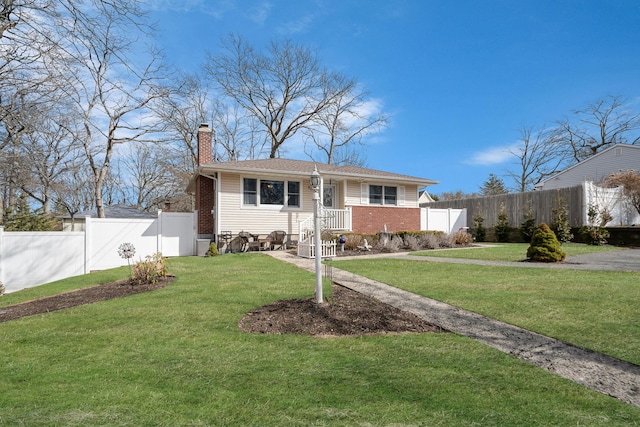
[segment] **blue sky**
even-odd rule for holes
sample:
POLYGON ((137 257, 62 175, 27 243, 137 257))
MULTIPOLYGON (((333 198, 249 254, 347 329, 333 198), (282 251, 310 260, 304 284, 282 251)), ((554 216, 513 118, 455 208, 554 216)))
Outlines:
POLYGON ((231 33, 240 34, 257 47, 263 46, 271 39, 288 39, 311 47, 329 69, 355 77, 392 118, 389 128, 370 142, 366 151, 367 167, 438 180, 440 184, 430 187, 430 193, 461 191, 476 192, 491 172, 503 178, 508 186, 512 184, 506 174, 515 158, 505 152, 517 142, 521 126, 542 128, 607 95, 623 95, 637 112, 640 107, 640 1, 634 0, 441 0, 152 0, 152 18, 158 22, 159 42, 174 67, 194 71, 204 62, 207 52, 215 54, 222 38, 231 33))

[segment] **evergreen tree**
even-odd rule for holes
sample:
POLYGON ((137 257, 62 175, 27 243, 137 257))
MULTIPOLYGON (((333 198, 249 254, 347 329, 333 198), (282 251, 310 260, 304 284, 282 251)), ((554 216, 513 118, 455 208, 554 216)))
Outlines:
POLYGON ((484 242, 486 239, 486 230, 483 225, 484 219, 481 214, 477 213, 473 218, 474 222, 475 236, 475 240, 478 242, 484 242))
POLYGON ((42 208, 32 212, 26 198, 23 194, 19 199, 16 207, 14 211, 7 214, 4 223, 5 231, 51 231, 55 229, 56 225, 55 219, 49 214, 44 213, 42 208))
POLYGON ((519 226, 520 233, 524 241, 530 243, 534 232, 536 228, 535 223, 535 218, 532 210, 529 206, 525 211, 524 218, 524 222, 519 226))
POLYGON ((498 195, 503 194, 507 194, 508 192, 502 179, 498 178, 495 174, 491 173, 488 178, 483 184, 480 188, 480 191, 483 196, 498 195))
POLYGON ((560 199, 558 208, 552 210, 553 216, 554 217, 551 228, 556 236, 560 243, 570 242, 574 237, 571 231, 571 228, 569 223, 567 203, 562 199, 560 199))
POLYGON ((533 235, 530 246, 527 250, 527 258, 535 261, 546 262, 558 262, 565 259, 566 255, 562 249, 558 240, 547 224, 543 223, 536 229, 533 235))
POLYGON ((509 241, 509 236, 511 229, 510 225, 509 227, 508 216, 504 203, 501 203, 499 212, 498 216, 498 220, 495 226, 495 230, 496 240, 499 242, 503 242, 505 243, 509 241))

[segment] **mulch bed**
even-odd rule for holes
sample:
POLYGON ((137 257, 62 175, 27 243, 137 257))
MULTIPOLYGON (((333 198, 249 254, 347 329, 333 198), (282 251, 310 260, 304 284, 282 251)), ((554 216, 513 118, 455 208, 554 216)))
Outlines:
POLYGON ((0 307, 0 322, 4 322, 28 316, 50 312, 91 303, 108 300, 163 288, 173 281, 173 277, 169 276, 161 280, 154 284, 140 284, 132 285, 130 280, 125 280, 103 284, 42 298, 35 300, 10 306, 0 307))
POLYGON ((333 284, 331 299, 321 304, 317 304, 314 298, 281 300, 251 311, 239 321, 239 328, 246 332, 266 334, 302 334, 318 336, 348 336, 411 332, 415 333, 442 332, 442 328, 431 324, 413 314, 396 308, 342 286, 333 284))

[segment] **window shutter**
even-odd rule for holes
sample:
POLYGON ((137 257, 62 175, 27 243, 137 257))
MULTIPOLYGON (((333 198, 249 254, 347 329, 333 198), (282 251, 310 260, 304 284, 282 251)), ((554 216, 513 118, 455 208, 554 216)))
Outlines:
POLYGON ((362 183, 361 186, 361 205, 368 205, 369 203, 369 188, 368 184, 362 183))
POLYGON ((400 186, 398 187, 397 204, 399 206, 404 206, 405 204, 405 188, 404 186, 400 186))

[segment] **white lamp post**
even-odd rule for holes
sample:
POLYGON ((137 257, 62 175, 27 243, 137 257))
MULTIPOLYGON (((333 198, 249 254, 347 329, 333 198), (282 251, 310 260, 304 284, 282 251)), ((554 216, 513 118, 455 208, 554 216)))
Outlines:
POLYGON ((321 178, 317 170, 317 167, 314 166, 314 170, 311 175, 310 180, 310 185, 313 192, 312 199, 314 203, 314 232, 315 254, 316 285, 315 287, 316 303, 320 305, 323 301, 322 288, 321 253, 321 237, 319 215, 320 193, 319 195, 321 178))

